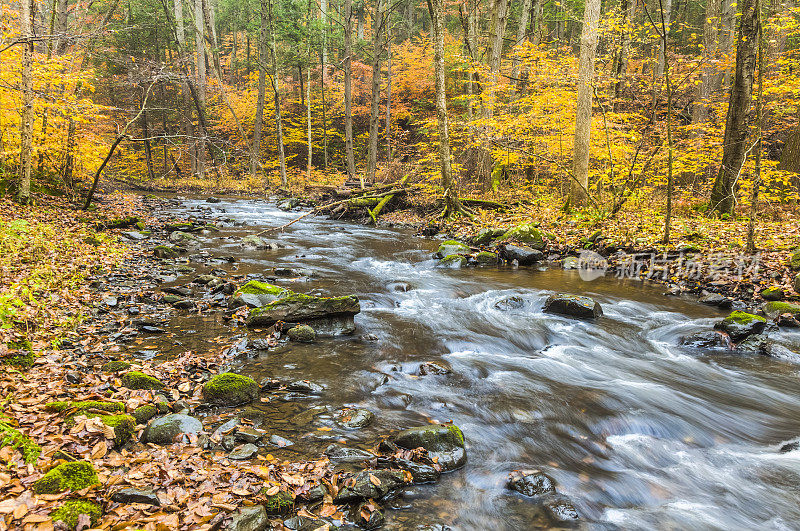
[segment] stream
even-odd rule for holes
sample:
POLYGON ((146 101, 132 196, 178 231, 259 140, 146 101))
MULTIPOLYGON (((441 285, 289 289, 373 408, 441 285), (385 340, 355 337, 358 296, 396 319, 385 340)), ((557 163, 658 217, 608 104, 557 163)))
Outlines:
MULTIPOLYGON (((312 344, 284 343, 268 351, 243 351, 231 369, 254 378, 306 379, 325 387, 323 392, 250 405, 239 411, 257 426, 295 442, 293 446, 270 452, 282 459, 315 458, 333 441, 368 449, 390 431, 434 422, 452 421, 465 432, 468 460, 464 468, 443 475, 437 483, 410 487, 386 506, 387 529, 413 529, 424 524, 447 525, 454 529, 528 530, 541 520, 541 507, 504 487, 510 470, 539 468, 556 480, 558 491, 572 502, 586 527, 596 529, 800 529, 800 450, 780 454, 781 444, 800 436, 800 366, 764 357, 704 355, 677 347, 680 336, 709 329, 724 314, 689 297, 664 297, 664 286, 610 277, 584 282, 576 271, 548 268, 489 267, 462 269, 441 268, 431 256, 439 241, 417 237, 409 230, 367 227, 310 216, 268 237, 287 246, 277 250, 243 250, 238 238, 284 224, 300 214, 281 211, 268 201, 224 199, 218 205, 190 199, 168 207, 167 213, 181 219, 191 215, 219 222, 220 232, 205 233, 190 254, 208 253, 207 263, 189 262, 197 272, 175 276, 165 271, 165 285, 184 285, 198 274, 221 268, 233 275, 267 278, 274 267, 312 270, 312 277, 278 279, 275 283, 299 292, 328 296, 355 294, 362 300, 353 337, 320 338, 312 344), (561 291, 592 296, 602 305, 605 315, 593 323, 541 312, 546 296, 561 291), (345 406, 369 409, 377 415, 371 426, 347 431, 333 421, 333 411, 345 406), (419 364, 433 360, 451 368, 451 374, 417 375, 419 364), (233 263, 213 258, 235 256, 233 263)), ((166 334, 148 336, 143 343, 125 347, 138 356, 171 357, 187 350, 201 352, 260 332, 231 327, 218 311, 202 314, 174 311, 166 334)), ((800 332, 772 332, 778 342, 800 353, 800 332)))

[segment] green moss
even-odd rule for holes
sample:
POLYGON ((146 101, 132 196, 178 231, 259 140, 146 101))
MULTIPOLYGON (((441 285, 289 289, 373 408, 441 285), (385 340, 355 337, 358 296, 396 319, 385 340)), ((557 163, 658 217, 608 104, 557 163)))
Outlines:
POLYGON ((137 424, 145 424, 152 418, 157 415, 159 411, 155 406, 148 404, 139 407, 133 411, 132 415, 135 420, 137 424))
POLYGON ((122 402, 104 401, 91 401, 61 401, 51 402, 45 405, 45 408, 50 411, 63 412, 75 410, 71 415, 78 415, 90 410, 98 410, 113 413, 125 412, 125 406, 122 402))
POLYGON ((129 441, 135 430, 136 421, 133 416, 125 414, 121 414, 117 415, 90 415, 90 417, 99 417, 102 422, 114 429, 115 439, 115 445, 119 447, 129 441))
POLYGON ((177 250, 171 247, 163 245, 159 245, 153 248, 153 255, 158 258, 170 259, 175 258, 179 255, 177 250))
POLYGON ((206 401, 216 404, 223 405, 235 405, 249 403, 258 398, 260 390, 259 386, 252 378, 228 372, 217 375, 203 385, 203 396, 206 401))
POLYGON ((61 506, 50 514, 53 521, 62 521, 69 529, 75 529, 78 524, 79 516, 83 514, 89 516, 92 526, 95 526, 99 521, 103 511, 99 505, 91 501, 85 500, 74 499, 65 501, 61 506))
POLYGON ((240 287, 237 293, 254 294, 266 294, 279 296, 288 291, 286 289, 263 282, 252 280, 240 287))
POLYGON ((35 493, 40 494, 56 494, 68 490, 77 491, 99 483, 98 477, 94 468, 91 463, 84 461, 76 461, 61 464, 52 469, 40 479, 35 482, 32 487, 35 493))
POLYGON ((785 302, 771 301, 764 304, 764 312, 770 316, 776 316, 787 313, 791 314, 795 316, 800 316, 800 305, 785 302))
POLYGON ((515 240, 530 245, 533 249, 541 250, 546 246, 541 231, 532 224, 524 224, 515 227, 506 232, 501 238, 504 240, 515 240))
POLYGON ((353 304, 355 296, 329 297, 318 297, 294 292, 290 292, 279 299, 261 307, 251 309, 249 316, 257 316, 275 310, 284 306, 291 305, 297 303, 313 303, 321 301, 325 303, 326 309, 326 313, 332 314, 337 313, 336 307, 340 304, 344 306, 349 306, 353 304))
POLYGON ((123 361, 115 360, 117 361, 110 361, 101 366, 101 371, 105 373, 114 373, 122 371, 130 368, 131 364, 127 362, 123 361))
POLYGON ((484 251, 478 253, 475 257, 476 261, 480 264, 496 264, 498 261, 498 256, 494 253, 484 251))
POLYGON ((458 426, 454 425, 451 424, 446 426, 449 431, 459 440, 462 446, 463 446, 465 441, 463 433, 458 426))
POLYGON ((313 342, 316 338, 316 333, 312 327, 307 325, 299 325, 292 328, 287 331, 287 335, 290 340, 300 342, 313 342))
POLYGON ((17 449, 22 453, 24 461, 29 464, 35 463, 41 453, 41 447, 37 444, 29 437, 10 425, 4 421, 0 421, 0 448, 6 446, 10 446, 17 449))
POLYGON ((4 364, 23 370, 31 367, 35 360, 35 356, 32 351, 32 344, 27 340, 9 342, 7 345, 9 349, 18 351, 18 353, 10 356, 3 357, 2 360, 4 364))
POLYGON ((777 301, 782 300, 784 296, 783 289, 776 287, 772 287, 770 288, 764 289, 761 293, 762 298, 769 301, 777 301))
POLYGON ((271 496, 267 496, 265 504, 265 508, 268 514, 273 515, 286 514, 294 507, 294 500, 290 494, 286 492, 280 492, 271 496))
POLYGON ((728 315, 724 320, 724 322, 733 323, 740 325, 746 325, 756 321, 766 322, 766 319, 763 317, 737 310, 728 315))
POLYGON ((126 388, 138 390, 141 389, 158 390, 164 388, 163 382, 153 377, 137 371, 131 371, 122 376, 122 383, 126 388))

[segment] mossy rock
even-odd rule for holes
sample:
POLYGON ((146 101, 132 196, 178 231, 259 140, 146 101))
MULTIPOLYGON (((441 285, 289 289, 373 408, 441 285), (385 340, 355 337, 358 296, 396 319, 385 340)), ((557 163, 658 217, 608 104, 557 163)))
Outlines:
POLYGON ((110 361, 102 365, 101 371, 105 373, 114 373, 129 369, 131 367, 131 363, 119 360, 113 360, 115 361, 110 361))
POLYGON ((294 500, 289 493, 283 491, 271 496, 267 496, 265 504, 265 508, 268 514, 273 515, 283 515, 289 513, 292 509, 294 505, 294 500))
POLYGON ((467 258, 461 255, 457 254, 451 254, 446 256, 439 261, 439 264, 444 266, 451 267, 464 267, 467 263, 467 258))
POLYGON ((763 304, 763 310, 765 314, 771 318, 775 318, 783 314, 792 314, 795 318, 800 317, 800 305, 786 302, 771 301, 763 304))
POLYGON ((762 298, 768 301, 781 301, 784 297, 784 293, 782 289, 778 287, 773 287, 765 289, 761 292, 762 298))
POLYGON ((485 245, 490 243, 501 236, 507 232, 503 229, 491 229, 485 229, 479 232, 472 240, 475 245, 485 245))
POLYGON ((456 447, 463 448, 465 443, 463 432, 456 425, 435 425, 431 425, 408 429, 401 432, 396 436, 395 440, 396 444, 404 448, 413 449, 413 448, 422 447, 430 451, 448 451, 456 447))
POLYGON ((793 253, 790 258, 789 263, 791 269, 796 270, 800 270, 800 250, 798 250, 793 253))
POLYGON ((316 340, 316 333, 312 327, 307 325, 298 325, 288 330, 287 333, 288 338, 292 341, 310 343, 316 340))
POLYGON ((236 293, 257 294, 266 294, 279 296, 288 291, 284 288, 267 283, 253 280, 251 280, 239 288, 236 293))
POLYGON ((108 227, 113 229, 124 228, 128 228, 135 225, 141 221, 137 216, 128 216, 121 218, 113 219, 108 223, 108 227))
POLYGON ((545 248, 545 243, 542 232, 532 224, 524 224, 515 227, 506 232, 501 238, 504 240, 515 240, 519 242, 524 243, 536 250, 541 250, 545 248))
POLYGON ((471 251, 470 247, 463 243, 455 240, 446 240, 439 246, 435 254, 436 257, 441 259, 450 255, 455 255, 461 253, 470 253, 471 251))
POLYGON ((252 378, 228 372, 229 373, 218 374, 204 384, 202 393, 205 401, 213 404, 220 405, 230 406, 250 403, 259 398, 260 391, 260 387, 252 378))
POLYGON ((733 342, 737 343, 747 338, 748 336, 761 333, 764 329, 766 325, 766 319, 760 316, 737 310, 728 315, 725 319, 715 324, 714 328, 722 331, 728 334, 733 342))
POLYGON ((269 326, 278 321, 293 322, 313 320, 336 316, 347 316, 354 315, 360 312, 360 305, 359 300, 356 296, 328 297, 320 297, 292 292, 285 296, 264 306, 251 309, 247 322, 248 326, 269 326))
POLYGON ((481 265, 496 265, 498 262, 498 258, 497 254, 490 252, 483 251, 478 253, 475 257, 476 262, 481 265))
POLYGON ((90 519, 91 525, 95 527, 103 514, 101 506, 94 502, 87 500, 73 499, 66 501, 49 515, 54 522, 60 521, 70 529, 74 529, 77 527, 80 515, 87 515, 90 519))
POLYGON ((115 436, 115 444, 118 448, 129 441, 135 430, 136 425, 136 421, 134 417, 128 414, 108 415, 91 414, 90 418, 98 417, 105 424, 113 428, 115 436))
POLYGON ((122 376, 122 384, 129 389, 140 390, 158 390, 165 387, 164 383, 153 377, 138 371, 131 371, 122 376))
POLYGON ((61 464, 55 467, 48 472, 40 479, 33 483, 33 491, 38 494, 56 494, 67 490, 78 491, 94 485, 99 484, 97 473, 91 463, 84 461, 76 461, 61 464))
POLYGON ((147 404, 139 407, 135 409, 132 413, 133 418, 134 418, 137 424, 145 424, 159 413, 158 408, 153 405, 147 404))
POLYGON ((160 245, 153 248, 153 255, 157 258, 168 259, 172 259, 177 258, 179 254, 178 250, 172 247, 160 245))

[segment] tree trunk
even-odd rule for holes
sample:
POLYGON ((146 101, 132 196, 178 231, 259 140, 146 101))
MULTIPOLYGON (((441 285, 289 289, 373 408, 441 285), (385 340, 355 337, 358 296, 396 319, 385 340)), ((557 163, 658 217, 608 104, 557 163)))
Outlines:
POLYGON ((155 176, 153 168, 152 148, 149 136, 150 135, 147 112, 145 106, 146 104, 143 98, 142 103, 142 110, 141 121, 143 136, 143 140, 145 152, 145 156, 148 173, 151 182, 155 181, 155 176))
POLYGON ((326 72, 326 65, 328 62, 328 55, 326 37, 327 39, 327 16, 328 4, 327 0, 320 0, 320 11, 321 29, 322 33, 321 37, 321 58, 323 82, 324 83, 326 72))
MULTIPOLYGON (((657 65, 655 75, 658 80, 663 78, 666 60, 666 53, 667 51, 664 44, 664 39, 662 38, 659 44, 657 65)), ((669 33, 671 14, 672 0, 659 0, 660 12, 663 13, 663 24, 666 28, 667 33, 669 33)))
MULTIPOLYGON (((197 95, 201 110, 199 112, 204 112, 206 97, 206 68, 204 38, 204 27, 203 0, 194 0, 194 14, 195 36, 196 51, 195 58, 197 95)), ((196 145, 197 159, 197 175, 202 178, 205 174, 206 153, 205 142, 205 138, 200 138, 196 145)))
POLYGON ((736 63, 735 73, 730 93, 723 145, 723 158, 712 190, 710 210, 723 214, 733 214, 735 205, 735 194, 737 183, 748 149, 747 142, 749 134, 749 120, 751 108, 753 82, 756 62, 757 39, 759 30, 755 6, 756 0, 741 0, 741 16, 737 42, 736 63))
POLYGON ((573 204, 584 204, 588 198, 587 194, 589 182, 588 177, 592 112, 592 86, 594 75, 594 67, 597 44, 597 36, 601 0, 587 0, 585 7, 579 60, 574 148, 573 171, 576 182, 571 182, 571 200, 573 204))
POLYGON ((257 157, 260 157, 263 122, 263 116, 265 103, 266 83, 266 73, 268 56, 269 28, 269 0, 260 0, 260 25, 258 45, 259 63, 258 90, 256 112, 254 120, 254 129, 251 153, 250 174, 255 178, 258 168, 258 162, 257 157))
POLYGON ((491 118, 493 115, 496 87, 499 81, 499 76, 504 36, 508 18, 508 4, 509 0, 494 0, 492 15, 490 35, 489 58, 489 63, 488 63, 490 75, 488 100, 485 106, 484 118, 491 118))
POLYGON ((371 104, 369 130, 368 163, 367 165, 366 180, 371 183, 375 183, 376 178, 379 126, 381 65, 381 56, 383 52, 383 12, 381 0, 375 0, 375 7, 372 24, 373 28, 373 54, 371 96, 371 104))
POLYGON ((443 216, 447 218, 461 211, 461 207, 452 174, 449 131, 446 98, 445 70, 444 57, 444 13, 443 0, 427 0, 433 29, 434 45, 434 61, 436 102, 439 148, 439 154, 445 205, 443 216))
MULTIPOLYGON (((736 8, 736 0, 721 0, 721 13, 719 39, 719 50, 726 54, 733 49, 735 30, 736 8)), ((715 80, 713 91, 718 91, 729 85, 730 69, 731 68, 727 67, 718 73, 715 80)))
POLYGON ((281 185, 285 187, 288 183, 286 168, 282 127, 282 123, 280 99, 278 79, 278 71, 276 53, 276 47, 274 21, 273 5, 271 0, 269 1, 270 50, 270 54, 272 63, 272 83, 274 94, 277 148, 279 160, 281 185))
POLYGON ((756 109, 756 133, 757 137, 755 150, 755 176, 752 190, 750 216, 748 227, 746 246, 746 252, 754 254, 756 250, 755 239, 755 224, 758 211, 758 204, 759 188, 761 184, 762 168, 763 130, 763 86, 765 69, 764 64, 764 56, 765 50, 763 22, 761 4, 762 0, 756 0, 756 8, 757 24, 759 29, 758 36, 757 58, 758 78, 758 91, 756 109))
POLYGON ((697 88, 697 99, 692 108, 692 123, 706 123, 709 118, 709 100, 711 96, 716 70, 710 62, 718 55, 717 45, 720 8, 720 0, 707 0, 703 37, 703 60, 704 64, 701 72, 700 83, 697 88))
POLYGON ((391 136, 391 90, 392 76, 391 72, 392 62, 391 48, 392 40, 392 36, 390 33, 387 37, 387 78, 386 101, 385 126, 386 148, 386 160, 389 165, 392 161, 391 136))
MULTIPOLYGON (((523 0, 522 10, 519 18, 516 36, 515 45, 520 45, 525 39, 528 34, 528 26, 530 19, 531 11, 533 0, 523 0)), ((518 78, 520 61, 518 56, 515 56, 512 63, 511 77, 513 81, 518 78)))
POLYGON ((30 193, 31 179, 32 148, 33 110, 33 87, 32 66, 34 47, 32 23, 32 0, 20 0, 20 29, 21 37, 26 40, 22 44, 22 65, 21 88, 23 97, 21 119, 20 135, 21 140, 19 176, 19 188, 17 192, 17 201, 23 204, 30 203, 31 199, 30 193))
MULTIPOLYGON (((345 14, 344 73, 345 97, 345 135, 346 159, 348 180, 355 176, 355 169, 353 139, 352 106, 352 70, 351 66, 352 56, 352 0, 345 0, 344 10, 345 14)), ((363 176, 360 176, 360 183, 362 190, 364 187, 363 176)))
MULTIPOLYGON (((614 60, 614 67, 613 71, 614 81, 613 93, 614 107, 618 106, 616 100, 620 98, 624 88, 630 50, 631 37, 630 26, 635 10, 636 4, 636 0, 620 0, 620 8, 622 19, 621 29, 619 37, 620 41, 614 60)), ((708 0, 713 2, 715 0, 708 0)))
MULTIPOLYGON (((325 65, 323 61, 321 65, 323 72, 320 78, 321 105, 323 134, 323 166, 325 174, 327 175, 328 167, 328 141, 327 118, 326 113, 325 90, 325 65)), ((321 62, 322 60, 322 54, 321 56, 321 62)))
POLYGON ((778 166, 778 170, 800 173, 800 107, 797 114, 798 123, 789 134, 782 152, 780 161, 778 166))
POLYGON ((310 183, 312 175, 313 147, 312 138, 312 118, 311 83, 311 64, 312 57, 311 34, 310 26, 312 11, 312 0, 309 0, 306 20, 307 40, 307 59, 306 72, 307 73, 305 103, 306 101, 307 127, 307 177, 310 183))

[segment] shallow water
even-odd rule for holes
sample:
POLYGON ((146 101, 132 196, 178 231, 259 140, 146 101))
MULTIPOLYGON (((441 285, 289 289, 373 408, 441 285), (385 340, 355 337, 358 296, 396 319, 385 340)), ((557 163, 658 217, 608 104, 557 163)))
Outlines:
MULTIPOLYGON (((307 379, 327 387, 319 397, 290 397, 248 407, 245 412, 258 426, 298 442, 280 453, 280 457, 315 456, 333 440, 368 447, 389 431, 436 421, 453 421, 463 429, 468 447, 468 465, 433 484, 409 488, 387 513, 387 528, 408 529, 423 523, 444 523, 456 529, 527 529, 537 519, 538 507, 503 488, 509 470, 539 467, 556 479, 559 491, 571 500, 589 527, 633 529, 800 529, 800 451, 779 454, 781 443, 800 435, 800 390, 797 365, 761 357, 705 356, 676 347, 680 335, 708 329, 721 314, 688 298, 664 298, 662 286, 608 278, 585 283, 574 270, 490 268, 453 270, 438 267, 431 256, 438 243, 403 230, 379 229, 310 217, 271 237, 289 246, 276 251, 243 251, 236 237, 284 224, 299 214, 282 212, 263 200, 225 200, 217 205, 189 199, 171 211, 182 217, 193 214, 227 221, 220 232, 202 236, 199 249, 215 256, 236 255, 235 264, 191 264, 199 274, 220 267, 232 275, 265 274, 274 266, 312 269, 316 274, 308 281, 286 280, 277 282, 297 291, 326 295, 358 294, 363 304, 354 337, 322 339, 311 345, 284 344, 269 352, 242 354, 233 369, 257 378, 307 379), (594 323, 541 313, 545 298, 556 290, 585 294, 601 302, 605 315, 594 323), (376 413, 376 421, 366 429, 347 432, 332 422, 331 413, 341 406, 365 407, 376 413), (450 375, 415 376, 420 362, 439 359, 453 369, 450 375), (505 311, 495 305, 510 296, 520 297, 523 306, 505 311), (376 341, 358 339, 366 333, 377 335, 376 341)), ((258 333, 229 327, 217 312, 204 317, 176 311, 169 326, 174 335, 151 337, 134 348, 154 347, 164 357, 189 349, 204 351, 237 335, 255 337, 258 333)), ((782 331, 771 336, 796 351, 800 351, 800 334, 782 331)), ((186 284, 193 274, 175 279, 174 284, 186 284)))

